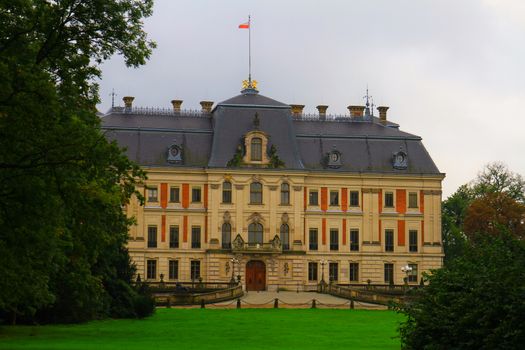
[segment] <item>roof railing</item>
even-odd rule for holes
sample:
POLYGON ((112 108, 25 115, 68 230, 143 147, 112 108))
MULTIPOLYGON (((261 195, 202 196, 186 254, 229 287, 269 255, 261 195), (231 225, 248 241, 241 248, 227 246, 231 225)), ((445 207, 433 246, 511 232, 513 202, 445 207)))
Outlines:
POLYGON ((210 117, 210 113, 204 112, 202 110, 194 109, 181 109, 180 111, 176 111, 171 108, 149 107, 133 107, 129 108, 123 107, 112 107, 108 113, 119 113, 135 115, 153 115, 172 116, 195 117, 210 117))
POLYGON ((294 115, 292 118, 299 121, 309 121, 332 122, 342 122, 349 123, 347 122, 358 123, 370 123, 379 119, 373 116, 352 117, 352 116, 342 114, 342 115, 331 114, 327 115, 311 114, 301 114, 299 115, 294 115))

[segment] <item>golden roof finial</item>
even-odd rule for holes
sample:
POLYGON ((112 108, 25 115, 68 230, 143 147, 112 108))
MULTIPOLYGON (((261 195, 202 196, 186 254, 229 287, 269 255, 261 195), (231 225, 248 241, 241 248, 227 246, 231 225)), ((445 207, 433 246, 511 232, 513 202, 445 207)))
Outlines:
POLYGON ((242 88, 243 90, 248 89, 252 89, 257 90, 257 88, 258 82, 255 80, 243 80, 242 84, 242 88))

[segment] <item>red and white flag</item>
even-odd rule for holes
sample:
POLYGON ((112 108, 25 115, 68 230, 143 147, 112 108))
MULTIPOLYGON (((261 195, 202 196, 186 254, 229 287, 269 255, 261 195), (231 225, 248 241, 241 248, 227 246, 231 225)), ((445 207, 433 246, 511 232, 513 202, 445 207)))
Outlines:
POLYGON ((238 28, 243 29, 249 29, 250 27, 250 21, 243 23, 238 26, 238 28))

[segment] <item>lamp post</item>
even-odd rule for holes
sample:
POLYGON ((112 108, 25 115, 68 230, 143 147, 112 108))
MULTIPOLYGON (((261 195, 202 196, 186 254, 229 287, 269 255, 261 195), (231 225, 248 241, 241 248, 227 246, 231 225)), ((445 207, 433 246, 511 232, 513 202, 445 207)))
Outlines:
POLYGON ((408 278, 411 271, 412 273, 412 266, 411 268, 408 264, 405 266, 401 267, 401 271, 407 275, 404 278, 404 282, 405 286, 408 286, 408 278))
POLYGON ((321 293, 323 293, 325 288, 326 284, 324 280, 324 266, 328 263, 327 260, 323 259, 321 259, 320 262, 322 269, 320 285, 321 293))
POLYGON ((321 268, 322 266, 321 282, 324 282, 324 267, 328 262, 326 260, 322 259, 321 261, 320 259, 321 268))
POLYGON ((235 258, 231 258, 230 260, 232 264, 232 274, 230 282, 233 286, 236 282, 235 281, 235 267, 239 262, 239 260, 234 257, 235 258))

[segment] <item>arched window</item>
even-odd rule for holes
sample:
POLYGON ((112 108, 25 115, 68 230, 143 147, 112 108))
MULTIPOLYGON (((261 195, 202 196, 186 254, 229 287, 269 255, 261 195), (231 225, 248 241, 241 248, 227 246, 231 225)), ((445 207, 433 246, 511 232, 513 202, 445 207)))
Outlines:
POLYGON ((225 203, 231 203, 232 201, 232 186, 230 182, 226 181, 223 183, 222 202, 225 203))
POLYGON ((289 250, 290 248, 289 230, 289 226, 286 224, 282 224, 280 228, 280 237, 283 251, 284 250, 289 250))
POLYGON ((231 225, 228 223, 224 223, 222 226, 222 249, 231 249, 231 225))
POLYGON ((254 161, 261 161, 262 159, 262 139, 258 137, 254 137, 251 141, 251 160, 254 161))
POLYGON ((261 224, 257 223, 253 223, 248 226, 248 241, 249 245, 263 244, 263 227, 261 224))
POLYGON ((282 183, 281 186, 281 204, 286 205, 288 205, 290 202, 290 188, 288 183, 282 183))
POLYGON ((262 184, 258 182, 255 182, 250 184, 250 204, 262 204, 262 184))

